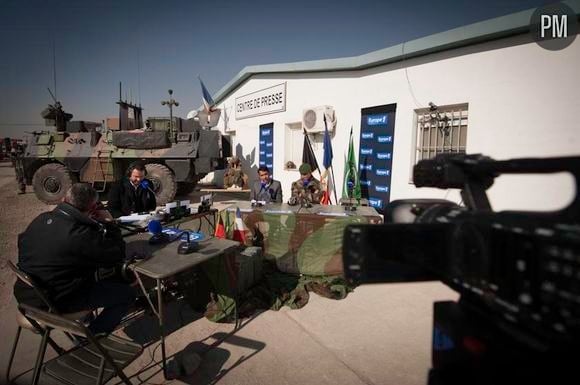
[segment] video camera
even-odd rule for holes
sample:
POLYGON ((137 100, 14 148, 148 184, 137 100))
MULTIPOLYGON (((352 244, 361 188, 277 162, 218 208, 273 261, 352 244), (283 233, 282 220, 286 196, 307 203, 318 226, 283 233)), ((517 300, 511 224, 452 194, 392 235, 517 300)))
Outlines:
POLYGON ((432 359, 430 383, 461 383, 480 384, 503 383, 535 383, 545 377, 552 383, 563 383, 566 375, 572 375, 578 382, 574 360, 580 347, 580 198, 580 157, 496 161, 480 155, 438 155, 434 159, 420 161, 414 168, 414 182, 417 187, 459 188, 465 207, 443 200, 412 200, 394 201, 385 208, 385 225, 351 225, 345 229, 343 249, 345 276, 361 283, 439 280, 460 294, 459 302, 435 302, 432 359), (567 171, 575 177, 576 196, 569 206, 560 211, 542 212, 492 211, 486 192, 500 174, 543 174, 567 171))

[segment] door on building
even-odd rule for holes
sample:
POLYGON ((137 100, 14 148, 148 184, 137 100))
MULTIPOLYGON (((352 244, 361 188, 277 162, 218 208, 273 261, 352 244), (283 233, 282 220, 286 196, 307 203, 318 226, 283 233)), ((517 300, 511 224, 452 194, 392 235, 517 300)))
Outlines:
POLYGON ((394 133, 396 104, 390 104, 361 109, 361 121, 359 159, 360 180, 362 197, 367 198, 370 206, 375 207, 382 215, 385 205, 390 202, 393 145, 394 147, 394 133))
POLYGON ((274 172, 273 167, 273 144, 274 140, 273 131, 273 123, 267 123, 269 124, 260 125, 259 130, 259 165, 268 167, 270 171, 270 175, 273 175, 274 172))

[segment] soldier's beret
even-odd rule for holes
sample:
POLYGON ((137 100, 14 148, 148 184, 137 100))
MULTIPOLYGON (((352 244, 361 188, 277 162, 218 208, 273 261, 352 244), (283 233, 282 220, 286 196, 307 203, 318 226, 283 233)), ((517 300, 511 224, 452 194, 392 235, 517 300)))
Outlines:
POLYGON ((312 170, 310 164, 305 163, 300 166, 299 171, 301 175, 304 175, 312 172, 312 170))

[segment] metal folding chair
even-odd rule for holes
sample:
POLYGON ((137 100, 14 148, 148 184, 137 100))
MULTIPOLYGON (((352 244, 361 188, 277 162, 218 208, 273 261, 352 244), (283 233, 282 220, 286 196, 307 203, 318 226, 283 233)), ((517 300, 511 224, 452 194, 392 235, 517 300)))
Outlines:
POLYGON ((55 379, 64 384, 77 385, 101 385, 118 376, 125 384, 132 385, 123 370, 142 354, 143 347, 131 341, 112 335, 97 338, 85 325, 78 321, 69 320, 61 316, 43 311, 24 304, 19 307, 23 314, 43 336, 36 360, 32 384, 37 385, 39 380, 41 371, 46 375, 55 379), (57 357, 43 364, 44 357, 49 337, 52 330, 59 330, 88 339, 87 343, 68 350, 57 357))
MULTIPOLYGON (((43 290, 35 283, 34 279, 20 269, 10 261, 8 261, 7 265, 12 270, 19 280, 34 290, 36 294, 52 313, 57 313, 55 306, 43 290)), ((9 360, 6 372, 6 380, 9 385, 11 382, 10 375, 11 369, 19 341, 22 329, 28 330, 34 333, 38 334, 37 330, 22 314, 19 308, 16 317, 17 325, 18 325, 9 360)), ((66 314, 62 314, 63 317, 74 320, 80 320, 87 316, 92 311, 89 310, 80 312, 66 314)), ((47 338, 47 343, 59 354, 65 351, 51 338, 47 338)), ((66 335, 73 340, 70 335, 66 335)))

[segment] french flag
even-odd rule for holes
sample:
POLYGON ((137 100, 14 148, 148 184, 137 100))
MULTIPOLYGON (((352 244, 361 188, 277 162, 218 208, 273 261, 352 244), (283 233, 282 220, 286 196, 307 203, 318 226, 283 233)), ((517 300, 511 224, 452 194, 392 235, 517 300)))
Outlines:
POLYGON ((213 111, 213 108, 215 103, 209 92, 205 86, 203 82, 199 76, 198 78, 199 80, 201 85, 203 102, 205 111, 209 113, 209 112, 213 111))
POLYGON ((236 216, 234 224, 233 239, 234 240, 240 242, 244 245, 246 242, 246 236, 247 230, 243 221, 242 218, 240 208, 239 210, 239 206, 236 210, 236 216))

